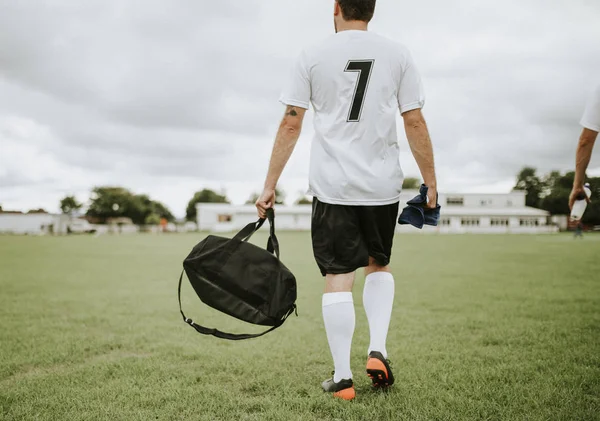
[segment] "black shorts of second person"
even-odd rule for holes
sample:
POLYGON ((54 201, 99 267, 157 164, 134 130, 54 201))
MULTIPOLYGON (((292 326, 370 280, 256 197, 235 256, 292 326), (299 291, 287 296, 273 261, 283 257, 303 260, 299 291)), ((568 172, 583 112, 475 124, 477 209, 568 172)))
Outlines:
POLYGON ((321 202, 314 197, 312 212, 312 238, 313 250, 316 261, 323 276, 327 274, 341 274, 350 273, 369 265, 369 257, 373 257, 376 263, 381 266, 387 266, 390 262, 393 241, 398 215, 399 203, 379 206, 360 206, 334 205, 321 202))

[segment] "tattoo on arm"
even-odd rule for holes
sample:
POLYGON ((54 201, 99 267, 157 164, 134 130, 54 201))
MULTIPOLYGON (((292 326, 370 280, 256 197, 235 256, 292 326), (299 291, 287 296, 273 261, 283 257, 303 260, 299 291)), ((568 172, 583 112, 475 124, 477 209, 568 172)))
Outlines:
POLYGON ((265 184, 265 188, 270 188, 275 189, 278 181, 294 149, 301 132, 302 122, 305 112, 304 108, 287 105, 285 111, 285 115, 280 124, 275 140, 271 156, 269 167, 265 184))

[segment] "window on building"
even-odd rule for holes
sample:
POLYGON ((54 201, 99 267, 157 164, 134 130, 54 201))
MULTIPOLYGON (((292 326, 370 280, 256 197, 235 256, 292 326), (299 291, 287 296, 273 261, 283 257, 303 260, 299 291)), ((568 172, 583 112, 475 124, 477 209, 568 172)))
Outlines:
POLYGON ((461 221, 461 225, 464 226, 479 226, 480 224, 480 220, 479 218, 475 218, 472 217, 468 218, 462 218, 461 221))
POLYGON ((520 226, 524 226, 528 227, 539 226, 539 220, 536 218, 521 218, 520 221, 520 226))
POLYGON ((480 201, 481 206, 487 206, 492 205, 492 199, 485 199, 480 201))
POLYGON ((232 221, 232 215, 228 214, 219 214, 218 217, 218 221, 219 223, 230 222, 232 221))
POLYGON ((462 197, 448 197, 446 200, 446 204, 449 205, 457 205, 461 206, 464 205, 464 198, 462 197))
POLYGON ((508 200, 507 203, 507 207, 512 207, 513 205, 512 201, 510 200, 508 200))
POLYGON ((450 218, 441 218, 439 222, 439 225, 442 226, 450 226, 451 222, 450 218))
POLYGON ((509 219, 507 218, 491 218, 491 222, 490 220, 491 226, 497 227, 508 226, 509 226, 509 219))

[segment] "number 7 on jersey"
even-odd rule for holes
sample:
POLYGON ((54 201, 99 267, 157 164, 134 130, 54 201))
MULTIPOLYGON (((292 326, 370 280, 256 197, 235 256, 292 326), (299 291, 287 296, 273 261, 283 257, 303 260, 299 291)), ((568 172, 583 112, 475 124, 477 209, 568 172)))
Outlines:
POLYGON ((360 119, 369 82, 372 69, 374 64, 374 60, 350 60, 347 65, 344 71, 347 72, 358 72, 359 74, 357 81, 350 111, 348 117, 347 122, 358 122, 360 119))

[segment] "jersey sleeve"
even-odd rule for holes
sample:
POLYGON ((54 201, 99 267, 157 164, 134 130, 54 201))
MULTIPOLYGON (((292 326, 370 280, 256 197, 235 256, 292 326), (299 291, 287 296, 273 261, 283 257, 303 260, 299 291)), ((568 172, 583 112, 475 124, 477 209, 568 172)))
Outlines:
POLYGON ((584 113, 580 123, 585 128, 598 132, 600 132, 600 84, 598 84, 588 99, 584 113))
POLYGON ((285 105, 295 106, 300 107, 308 110, 311 97, 311 86, 310 81, 308 60, 305 52, 302 52, 293 66, 286 84, 279 100, 285 105))
POLYGON ((425 97, 420 74, 409 52, 405 50, 404 55, 404 63, 402 63, 402 72, 397 95, 398 104, 401 114, 415 109, 423 108, 425 101, 425 97))

